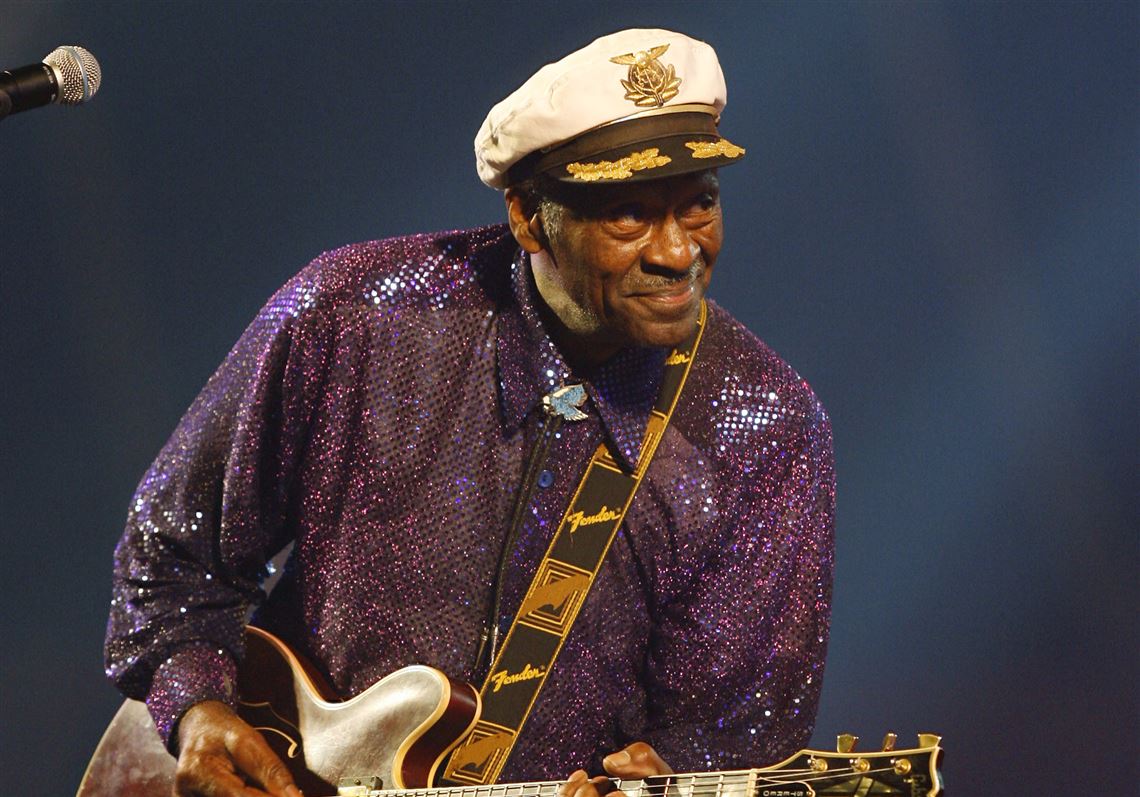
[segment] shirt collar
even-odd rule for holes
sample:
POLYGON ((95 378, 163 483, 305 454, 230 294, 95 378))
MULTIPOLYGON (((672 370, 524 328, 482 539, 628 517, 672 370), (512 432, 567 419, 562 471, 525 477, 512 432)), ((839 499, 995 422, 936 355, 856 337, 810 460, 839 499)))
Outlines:
POLYGON ((622 350, 600 366, 588 372, 575 372, 571 370, 546 332, 537 309, 539 299, 530 271, 529 256, 520 251, 511 265, 515 305, 500 316, 496 333, 496 349, 502 417, 506 429, 513 430, 520 428, 545 395, 563 385, 580 383, 585 385, 589 399, 584 411, 597 413, 609 438, 612 451, 622 464, 632 470, 637 462, 648 417, 658 394, 667 352, 659 348, 631 347, 622 350))

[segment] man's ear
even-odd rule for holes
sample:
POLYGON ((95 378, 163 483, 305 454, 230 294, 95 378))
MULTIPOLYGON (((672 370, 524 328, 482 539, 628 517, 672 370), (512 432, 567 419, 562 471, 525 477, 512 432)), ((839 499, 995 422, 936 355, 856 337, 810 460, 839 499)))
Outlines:
POLYGON ((512 233, 521 248, 531 254, 535 254, 546 248, 546 239, 538 212, 528 218, 524 209, 523 195, 515 189, 507 188, 504 196, 508 214, 508 222, 512 233))

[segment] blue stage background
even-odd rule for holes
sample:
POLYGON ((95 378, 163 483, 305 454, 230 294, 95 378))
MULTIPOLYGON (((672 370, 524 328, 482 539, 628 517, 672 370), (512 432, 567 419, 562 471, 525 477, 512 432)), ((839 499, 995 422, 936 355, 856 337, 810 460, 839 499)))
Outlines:
POLYGON ((654 2, 310 3, 0 2, 0 64, 30 64, 63 42, 88 46, 104 65, 105 86, 88 107, 29 112, 0 123, 0 372, 3 376, 0 757, 6 795, 68 795, 120 699, 102 677, 101 649, 112 553, 134 485, 192 398, 268 294, 318 252, 351 241, 501 220, 502 199, 476 181, 470 142, 487 109, 540 65, 604 33, 630 25, 674 27, 715 44, 730 84, 723 131, 750 151, 746 160, 722 174, 728 232, 712 295, 791 361, 811 383, 833 416, 839 477, 838 552, 832 642, 815 744, 830 747, 835 732, 854 731, 872 747, 887 729, 943 733, 949 794, 1123 794, 1137 782, 1138 362, 1138 6, 1133 3, 654 2))

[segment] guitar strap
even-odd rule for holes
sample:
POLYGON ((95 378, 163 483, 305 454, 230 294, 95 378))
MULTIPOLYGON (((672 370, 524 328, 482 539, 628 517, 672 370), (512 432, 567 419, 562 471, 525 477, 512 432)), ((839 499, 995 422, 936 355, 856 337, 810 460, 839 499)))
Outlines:
POLYGON ((452 754, 442 775, 445 782, 467 785, 487 785, 496 781, 550 670, 565 641, 670 420, 695 356, 707 320, 707 306, 702 300, 697 327, 689 340, 671 352, 666 361, 659 395, 648 421, 635 471, 623 470, 610 454, 604 441, 595 451, 544 556, 480 691, 482 714, 470 734, 452 754))

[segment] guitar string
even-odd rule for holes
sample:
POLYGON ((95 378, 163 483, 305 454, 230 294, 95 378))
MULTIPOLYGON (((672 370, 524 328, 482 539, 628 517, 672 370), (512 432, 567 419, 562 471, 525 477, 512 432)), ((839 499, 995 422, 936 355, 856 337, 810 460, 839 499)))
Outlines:
POLYGON ((885 768, 871 769, 862 772, 854 769, 829 770, 823 772, 806 774, 806 777, 801 777, 789 778, 787 782, 798 782, 811 783, 829 779, 863 777, 872 775, 885 773, 893 771, 893 767, 883 767, 885 768))
MULTIPOLYGON (((672 775, 630 780, 624 784, 620 779, 612 779, 618 789, 641 783, 640 789, 664 788, 689 793, 699 790, 711 790, 722 791, 727 787, 746 785, 754 778, 774 783, 784 776, 799 779, 800 774, 814 774, 810 769, 794 770, 785 769, 776 772, 759 770, 751 771, 735 771, 724 773, 701 773, 690 775, 672 775)), ((510 784, 494 784, 470 787, 447 787, 431 789, 377 791, 372 793, 377 797, 442 797, 449 795, 460 797, 486 795, 493 797, 497 792, 507 796, 513 791, 523 794, 536 792, 541 795, 547 791, 555 793, 563 784, 562 780, 549 782, 510 784)), ((841 771, 836 770, 829 773, 833 775, 841 771)))
MULTIPOLYGON (((884 767, 861 772, 848 768, 815 772, 809 769, 770 771, 759 770, 725 773, 706 773, 684 776, 660 776, 632 781, 627 785, 642 784, 632 793, 636 795, 656 789, 690 796, 699 790, 711 791, 720 796, 727 788, 745 785, 775 785, 798 782, 814 783, 826 780, 867 776, 891 772, 894 767, 884 767), (670 782, 648 782, 659 779, 670 782)), ((538 797, 548 794, 556 795, 563 781, 525 784, 497 784, 475 787, 460 787, 457 797, 494 797, 498 793, 506 797, 514 790, 520 795, 537 792, 538 797)), ((456 788, 378 791, 368 793, 373 797, 433 797, 456 796, 456 788)), ((616 778, 613 783, 620 789, 628 787, 616 778)))
MULTIPOLYGON (((860 772, 853 769, 840 769, 814 772, 809 769, 795 770, 733 772, 729 774, 709 773, 686 776, 663 776, 631 781, 625 788, 634 783, 642 784, 631 793, 638 796, 644 791, 648 793, 655 789, 687 795, 691 795, 700 790, 713 792, 719 796, 728 788, 744 785, 777 785, 797 782, 812 783, 843 778, 864 777, 893 771, 893 767, 884 767, 860 772), (648 782, 659 779, 671 782, 648 782)), ((459 788, 459 797, 494 797, 497 793, 507 797, 514 791, 520 795, 537 792, 538 797, 557 794, 562 781, 526 784, 494 784, 486 786, 459 788)), ((440 797, 457 794, 455 788, 378 791, 369 792, 370 797, 440 797)), ((615 779, 618 788, 624 788, 620 780, 615 779)))

